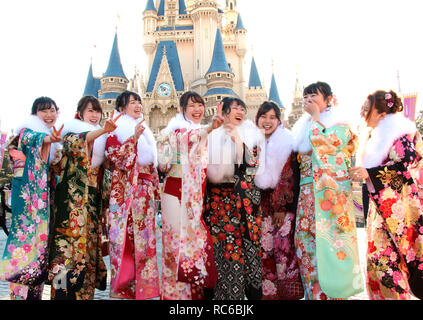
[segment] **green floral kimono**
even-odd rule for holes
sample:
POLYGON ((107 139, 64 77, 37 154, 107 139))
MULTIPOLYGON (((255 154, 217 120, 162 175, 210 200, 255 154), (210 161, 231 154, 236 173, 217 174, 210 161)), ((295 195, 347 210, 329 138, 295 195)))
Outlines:
POLYGON ((52 285, 51 299, 67 299, 86 300, 94 298, 95 288, 102 290, 106 289, 107 270, 101 254, 102 217, 101 194, 100 190, 102 175, 102 167, 92 168, 87 149, 86 138, 88 132, 76 134, 70 132, 63 137, 63 157, 55 169, 59 175, 60 179, 55 192, 54 220, 51 232, 51 245, 49 251, 49 281, 52 285))
POLYGON ((26 158, 23 170, 18 170, 19 174, 15 175, 12 181, 12 217, 10 231, 0 265, 0 279, 11 282, 11 299, 41 299, 43 284, 47 277, 47 258, 48 230, 50 213, 49 202, 49 164, 41 158, 41 149, 46 133, 36 132, 29 129, 21 129, 18 150, 24 154, 26 158))
POLYGON ((316 246, 316 254, 318 277, 321 288, 326 295, 333 298, 344 299, 363 291, 363 284, 359 260, 355 220, 353 207, 351 182, 348 177, 347 165, 350 158, 350 153, 353 149, 351 143, 353 134, 347 125, 337 125, 326 128, 319 122, 311 121, 310 140, 312 147, 312 159, 313 185, 315 210, 316 246))

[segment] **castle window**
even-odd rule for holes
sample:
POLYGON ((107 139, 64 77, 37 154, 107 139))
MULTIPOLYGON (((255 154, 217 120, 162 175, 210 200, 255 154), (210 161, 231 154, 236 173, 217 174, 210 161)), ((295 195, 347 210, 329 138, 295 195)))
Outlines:
POLYGON ((221 77, 221 74, 219 73, 217 73, 217 77, 221 77))
POLYGON ((219 101, 223 98, 221 96, 217 96, 217 101, 219 101))
POLYGON ((110 106, 112 104, 112 100, 108 100, 107 104, 108 103, 110 106))
POLYGON ((110 82, 114 82, 114 78, 110 78, 109 81, 110 82))

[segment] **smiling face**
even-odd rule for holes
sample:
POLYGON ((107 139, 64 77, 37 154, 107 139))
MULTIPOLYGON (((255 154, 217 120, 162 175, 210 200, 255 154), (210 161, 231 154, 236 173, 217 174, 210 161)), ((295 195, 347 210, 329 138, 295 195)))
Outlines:
POLYGON ((266 139, 267 138, 269 138, 277 128, 280 124, 280 122, 276 115, 275 110, 271 109, 269 111, 261 115, 258 120, 258 126, 259 128, 264 130, 266 139))
POLYGON ((130 116, 135 119, 138 119, 142 117, 143 116, 142 111, 143 110, 142 106, 141 101, 137 100, 135 97, 131 95, 127 104, 122 111, 122 107, 120 111, 121 112, 130 116))
POLYGON ((242 105, 240 105, 235 101, 231 103, 230 107, 230 111, 226 116, 227 120, 231 123, 236 126, 241 125, 245 118, 245 115, 246 111, 242 105))
POLYGON ((55 106, 54 108, 53 104, 50 108, 37 111, 36 115, 45 123, 48 128, 52 128, 55 124, 58 116, 55 106))
POLYGON ((185 112, 184 114, 185 118, 197 124, 201 123, 201 121, 204 115, 205 107, 201 102, 197 102, 195 101, 191 98, 190 97, 186 106, 185 112))
POLYGON ((80 117, 82 121, 89 123, 93 125, 97 125, 100 123, 102 114, 101 111, 97 110, 96 111, 90 101, 83 111, 82 114, 79 114, 79 118, 80 117))

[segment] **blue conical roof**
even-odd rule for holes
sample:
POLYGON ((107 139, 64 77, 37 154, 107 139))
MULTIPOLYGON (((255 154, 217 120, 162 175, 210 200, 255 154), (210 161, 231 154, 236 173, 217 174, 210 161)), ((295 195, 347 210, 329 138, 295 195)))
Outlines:
POLYGON ((147 0, 147 2, 146 7, 144 11, 154 11, 158 12, 157 11, 154 4, 154 0, 147 0))
POLYGON ((92 70, 92 64, 90 64, 90 66, 86 82, 84 90, 83 96, 87 95, 91 95, 97 98, 98 98, 98 90, 99 90, 101 86, 100 83, 100 79, 96 78, 94 78, 92 70))
POLYGON ((262 88, 262 86, 258 72, 255 61, 254 56, 252 59, 250 74, 248 88, 257 87, 262 88))
POLYGON ((235 30, 242 29, 246 30, 245 29, 245 28, 242 21, 241 16, 238 12, 237 24, 235 28, 235 30))
POLYGON ((274 74, 272 74, 271 87, 270 86, 269 100, 275 102, 280 108, 284 108, 284 107, 280 99, 276 82, 274 74))
POLYGON ((224 50, 222 38, 221 34, 220 29, 217 29, 212 60, 210 67, 207 73, 218 72, 227 72, 232 73, 232 72, 227 62, 224 50))
POLYGON ((165 11, 164 8, 165 0, 161 0, 159 5, 158 14, 159 15, 163 16, 165 12, 163 11, 165 11))
POLYGON ((116 32, 113 45, 109 60, 109 63, 106 71, 103 77, 121 77, 127 79, 124 73, 121 62, 118 47, 117 37, 117 33, 116 32))
POLYGON ((187 14, 185 2, 185 0, 179 0, 179 14, 187 14))

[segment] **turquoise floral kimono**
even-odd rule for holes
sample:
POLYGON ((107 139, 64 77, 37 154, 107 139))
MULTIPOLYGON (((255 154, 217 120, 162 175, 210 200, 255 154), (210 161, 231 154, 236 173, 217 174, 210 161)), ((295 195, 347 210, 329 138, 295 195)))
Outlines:
POLYGON ((352 197, 352 186, 348 176, 348 169, 350 153, 354 151, 353 140, 353 134, 347 125, 337 125, 327 128, 317 121, 311 121, 310 140, 312 147, 312 169, 315 210, 316 245, 316 253, 318 277, 321 288, 326 295, 333 298, 344 299, 363 291, 363 284, 359 260, 357 239, 352 197))
POLYGON ((49 205, 49 163, 42 159, 41 152, 42 144, 46 133, 36 132, 29 129, 21 129, 18 149, 26 156, 24 170, 12 179, 12 216, 10 232, 0 264, 0 279, 11 282, 11 298, 20 297, 27 299, 40 299, 42 292, 42 285, 46 279, 48 256, 47 248, 50 210, 49 205))

